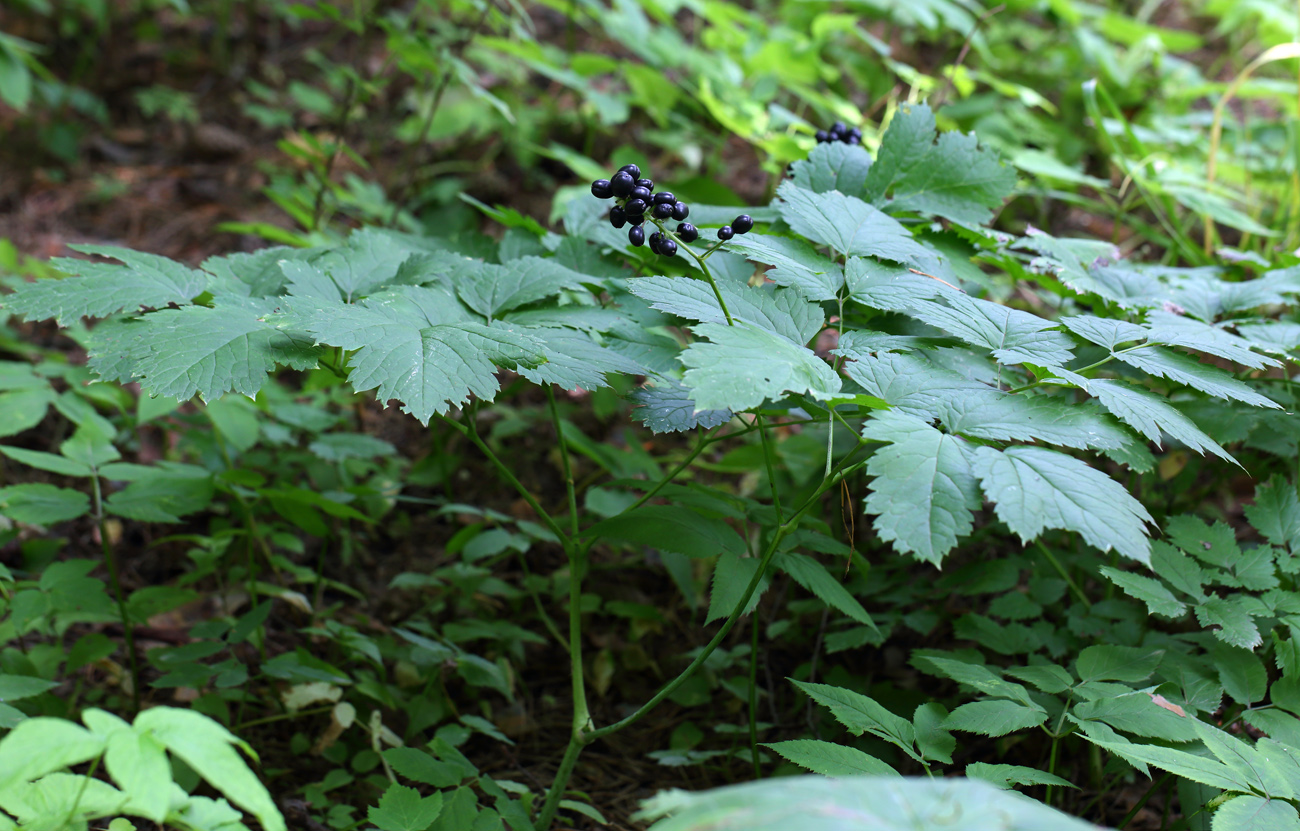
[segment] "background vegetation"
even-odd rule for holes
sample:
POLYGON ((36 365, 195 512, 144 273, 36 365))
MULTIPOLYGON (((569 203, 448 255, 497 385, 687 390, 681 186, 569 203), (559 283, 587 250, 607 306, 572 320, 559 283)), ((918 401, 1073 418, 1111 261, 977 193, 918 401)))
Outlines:
POLYGON ((0 10, 0 267, 5 285, 0 368, 0 827, 450 829, 616 826, 822 828, 978 817, 1008 828, 1070 828, 1065 813, 1114 828, 1300 829, 1300 444, 1292 363, 1300 346, 1300 9, 1291 0, 802 2, 417 0, 303 3, 226 0, 15 0, 0 10), (656 257, 610 228, 589 183, 631 162, 689 206, 702 238, 675 258, 656 257), (862 146, 815 141, 835 121, 861 128, 862 146), (745 212, 759 227, 718 247, 716 229, 745 212))

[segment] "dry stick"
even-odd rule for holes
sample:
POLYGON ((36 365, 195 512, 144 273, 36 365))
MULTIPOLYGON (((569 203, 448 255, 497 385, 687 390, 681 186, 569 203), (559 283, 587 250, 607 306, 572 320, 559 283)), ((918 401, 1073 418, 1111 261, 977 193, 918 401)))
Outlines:
POLYGON ((401 187, 392 201, 392 205, 386 224, 391 227, 395 222, 402 205, 410 195, 410 191, 416 178, 413 174, 416 148, 424 145, 436 114, 453 75, 453 64, 482 31, 488 16, 495 5, 493 0, 484 3, 482 12, 468 35, 456 41, 448 47, 449 55, 444 72, 434 93, 434 99, 420 129, 417 140, 406 145, 399 168, 403 175, 401 187))

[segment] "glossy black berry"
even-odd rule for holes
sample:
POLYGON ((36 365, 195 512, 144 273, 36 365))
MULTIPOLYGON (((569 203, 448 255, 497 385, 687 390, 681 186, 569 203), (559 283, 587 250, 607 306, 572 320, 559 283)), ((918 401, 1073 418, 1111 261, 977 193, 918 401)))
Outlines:
POLYGON ((635 181, 636 187, 643 187, 650 191, 654 191, 654 181, 648 178, 640 178, 635 181))
POLYGON ((609 218, 612 226, 617 229, 621 229, 627 223, 627 217, 623 208, 616 206, 610 210, 609 218))
POLYGON ((730 227, 738 234, 744 234, 750 231, 753 227, 753 220, 751 216, 747 215, 740 215, 734 219, 730 227))
POLYGON ((730 240, 734 236, 735 232, 731 226, 725 225, 718 229, 717 234, 718 239, 724 241, 730 240))
POLYGON ((836 121, 829 132, 835 136, 841 138, 847 135, 848 129, 846 125, 841 121, 836 121))
POLYGON ((677 228, 677 235, 686 243, 694 242, 699 236, 698 230, 692 223, 680 223, 677 228))
POLYGON ((686 219, 689 214, 689 207, 683 202, 678 201, 674 204, 671 212, 672 218, 679 221, 686 219))
POLYGON ((662 243, 662 236, 658 231, 649 235, 647 242, 648 246, 653 253, 659 254, 661 250, 660 247, 662 243))
POLYGON ((667 219, 671 217, 673 213, 673 205, 668 203, 660 202, 652 205, 652 212, 654 217, 658 219, 667 219))
POLYGON ((631 176, 633 180, 640 178, 640 168, 635 164, 628 164, 619 168, 619 172, 628 172, 631 176))
POLYGON ((628 237, 630 243, 634 246, 638 247, 644 244, 646 235, 643 228, 639 226, 633 226, 629 231, 628 237))
POLYGON ((666 203, 671 204, 675 203, 676 199, 673 193, 668 191, 655 193, 653 197, 653 202, 658 203, 666 203))
POLYGON ((628 198, 633 199, 640 199, 650 204, 652 198, 651 191, 642 187, 634 187, 628 198))
POLYGON ((817 143, 825 143, 830 141, 830 137, 826 130, 818 130, 815 136, 817 143))
POLYGON ((636 216, 629 216, 626 218, 628 223, 634 226, 638 226, 642 225, 645 220, 644 215, 638 215, 636 216))
POLYGON ((613 195, 622 198, 627 197, 635 187, 634 182, 634 177, 626 171, 619 171, 610 181, 611 190, 613 195))
POLYGON ((670 239, 663 239, 658 246, 660 254, 667 257, 671 257, 676 256, 678 249, 677 243, 670 239))
POLYGON ((591 187, 591 191, 592 195, 598 198, 605 199, 612 197, 613 193, 610 181, 606 179, 599 179, 592 182, 591 187))
POLYGON ((629 199, 624 206, 624 210, 628 216, 638 216, 644 214, 647 205, 643 200, 637 199, 629 199))

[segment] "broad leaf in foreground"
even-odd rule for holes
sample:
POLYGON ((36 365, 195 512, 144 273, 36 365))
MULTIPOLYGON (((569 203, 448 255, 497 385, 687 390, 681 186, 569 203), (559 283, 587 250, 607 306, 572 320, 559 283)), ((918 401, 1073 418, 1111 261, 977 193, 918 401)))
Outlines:
POLYGON ((731 419, 733 414, 729 409, 711 410, 696 410, 695 402, 691 400, 689 390, 676 381, 660 380, 653 386, 647 386, 635 391, 631 396, 635 406, 632 417, 646 425, 655 433, 680 432, 698 427, 710 429, 725 423, 731 419))
POLYGON ((814 247, 802 239, 755 233, 736 236, 725 245, 726 249, 742 255, 749 261, 769 264, 774 266, 764 275, 778 285, 795 288, 807 298, 816 301, 833 300, 845 282, 843 267, 816 251, 814 247))
POLYGON ((1014 168, 1002 164, 993 151, 978 148, 976 136, 944 131, 935 142, 936 125, 933 114, 927 105, 905 105, 898 110, 885 133, 875 162, 867 174, 865 188, 876 205, 888 205, 891 212, 914 211, 972 225, 985 224, 1015 187, 1016 175, 1014 168))
POLYGON ((971 464, 987 499, 994 503, 996 515, 1026 543, 1036 538, 1045 530, 1053 528, 1077 532, 1090 544, 1105 552, 1114 549, 1124 555, 1145 563, 1149 561, 1150 549, 1146 526, 1153 521, 1146 509, 1115 481, 1077 459, 1051 450, 1021 446, 998 451, 988 447, 976 448, 971 464))
POLYGON ((681 361, 688 368, 683 380, 698 410, 744 410, 759 406, 766 400, 780 398, 785 392, 806 393, 834 393, 840 389, 840 379, 833 369, 811 351, 780 336, 747 323, 739 322, 734 326, 705 323, 692 328, 697 337, 707 338, 708 342, 698 341, 682 352, 681 361))
POLYGON ((71 276, 61 280, 47 279, 19 285, 13 293, 3 299, 3 307, 32 321, 53 318, 64 327, 83 317, 105 317, 123 311, 162 307, 170 304, 185 305, 204 291, 209 279, 207 274, 160 256, 110 246, 90 245, 73 245, 73 250, 119 260, 123 265, 62 258, 52 261, 53 265, 71 276))
POLYGON ((1275 359, 1260 355, 1252 350, 1249 342, 1218 327, 1187 317, 1160 310, 1153 310, 1147 314, 1150 342, 1186 347, 1217 356, 1254 369, 1261 369, 1280 365, 1275 359))
POLYGON ((874 700, 862 694, 837 686, 791 680, 794 684, 816 702, 828 708, 835 717, 852 735, 872 734, 893 744, 913 758, 920 760, 914 748, 915 731, 913 725, 874 700))
POLYGON ((805 160, 793 162, 791 173, 792 180, 801 187, 820 193, 835 190, 847 195, 867 199, 864 184, 873 161, 869 153, 859 145, 850 145, 840 142, 827 142, 816 145, 805 160))
POLYGON ((915 240, 904 226, 890 216, 861 200, 834 191, 822 194, 815 194, 799 188, 789 181, 778 187, 779 209, 783 219, 796 231, 810 240, 825 245, 844 255, 875 256, 897 262, 914 264, 924 268, 935 260, 935 255, 915 240))
POLYGON ((510 367, 539 365, 546 359, 537 340, 505 327, 466 322, 428 326, 409 316, 390 316, 367 301, 360 305, 333 304, 316 310, 301 321, 320 343, 356 351, 351 360, 350 384, 359 391, 377 388, 379 400, 397 399, 404 410, 426 425, 434 413, 441 414, 468 400, 471 395, 490 401, 499 389, 494 363, 510 367))
POLYGON ((1150 346, 1112 352, 1113 357, 1143 371, 1192 387, 1214 397, 1234 400, 1260 407, 1280 409, 1280 405, 1255 392, 1251 388, 1228 373, 1215 367, 1202 363, 1187 355, 1157 346, 1150 346))
POLYGON ((610 373, 643 374, 646 370, 634 361, 594 342, 589 336, 569 330, 554 328, 528 328, 521 331, 542 343, 547 358, 546 362, 534 368, 520 366, 518 370, 521 375, 538 384, 555 384, 566 390, 579 389, 592 391, 607 385, 606 376, 610 373))
POLYGON ((979 508, 979 494, 970 465, 970 447, 963 439, 945 434, 916 418, 897 412, 875 414, 863 428, 863 438, 890 443, 875 452, 868 463, 867 472, 874 477, 866 504, 866 512, 876 515, 874 527, 883 540, 892 542, 899 553, 912 553, 936 565, 972 527, 974 510, 979 508))
POLYGON ((1120 380, 1096 379, 1087 381, 1086 390, 1095 396, 1107 410, 1159 446, 1164 432, 1202 455, 1209 452, 1236 465, 1236 460, 1192 422, 1188 417, 1153 393, 1120 380))
POLYGON ((1293 551, 1300 550, 1300 501, 1297 497, 1296 488, 1279 475, 1275 475, 1269 482, 1257 488, 1254 504, 1246 507, 1245 512, 1252 525, 1273 544, 1286 547, 1293 551))
POLYGON ((1065 334, 1055 331, 1057 324, 1032 314, 994 303, 952 292, 945 296, 946 304, 933 301, 920 302, 908 311, 911 316, 942 329, 972 345, 989 349, 999 362, 1005 364, 1028 363, 1039 365, 1062 365, 1071 360, 1074 342, 1065 334))
MULTIPOLYGON (((797 344, 807 343, 823 328, 825 317, 819 305, 808 302, 800 292, 784 289, 758 288, 719 279, 719 290, 733 320, 744 321, 780 335, 797 344)), ((629 282, 629 291, 651 303, 652 308, 699 322, 725 323, 726 317, 710 285, 705 281, 683 277, 652 276, 629 282)))
POLYGON ((666 791, 645 802, 640 819, 658 819, 655 831, 721 831, 728 828, 749 831, 858 831, 951 831, 957 827, 1003 831, 1101 831, 1095 825, 1057 811, 1041 803, 976 780, 959 778, 827 777, 805 776, 777 778, 701 792, 666 791))
POLYGON ((890 311, 905 311, 918 304, 944 293, 958 294, 957 290, 941 281, 896 264, 882 262, 866 257, 848 257, 845 268, 845 283, 852 299, 869 307, 890 311))
POLYGON ((510 310, 558 293, 563 289, 580 287, 584 276, 550 259, 529 256, 510 261, 502 265, 496 265, 476 262, 452 273, 458 295, 470 308, 488 318, 493 319, 510 310))
POLYGON ((1047 720, 1048 715, 1043 709, 1005 700, 985 700, 966 703, 953 710, 942 726, 948 730, 958 730, 993 737, 1003 736, 1016 731, 1038 726, 1047 720))
POLYGON ((260 318, 257 310, 236 305, 212 307, 194 306, 158 311, 145 317, 140 334, 150 345, 149 351, 136 359, 134 372, 148 393, 168 396, 183 401, 199 394, 209 402, 231 391, 252 397, 260 390, 277 364, 305 370, 315 365, 321 352, 304 333, 280 330, 260 318))
POLYGON ((945 404, 958 400, 988 400, 1003 394, 984 384, 967 378, 957 373, 934 366, 928 359, 919 355, 885 353, 861 357, 845 365, 846 374, 865 389, 867 393, 883 400, 900 412, 932 419, 937 417, 945 404))

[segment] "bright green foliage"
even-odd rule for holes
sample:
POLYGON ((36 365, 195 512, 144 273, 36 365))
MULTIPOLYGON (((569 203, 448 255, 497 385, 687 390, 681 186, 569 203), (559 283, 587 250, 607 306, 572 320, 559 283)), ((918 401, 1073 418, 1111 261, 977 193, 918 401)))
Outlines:
POLYGON ((421 797, 415 789, 399 785, 391 785, 380 800, 377 807, 370 807, 367 819, 383 831, 424 831, 438 818, 443 806, 443 795, 439 792, 427 797, 421 797))
POLYGON ((733 326, 705 323, 694 328, 695 334, 709 340, 695 343, 682 354, 681 361, 688 368, 682 380, 691 391, 697 410, 744 410, 758 407, 767 399, 778 399, 786 392, 817 396, 833 394, 840 389, 840 378, 809 349, 748 323, 739 322, 733 326))
POLYGON ((891 213, 913 212, 942 217, 961 223, 980 224, 990 220, 992 209, 998 207, 1015 185, 1015 170, 1002 164, 993 152, 978 147, 975 136, 948 132, 939 135, 936 143, 934 117, 928 105, 900 107, 883 137, 878 155, 866 178, 865 189, 877 207, 887 207, 891 213))

